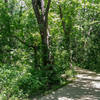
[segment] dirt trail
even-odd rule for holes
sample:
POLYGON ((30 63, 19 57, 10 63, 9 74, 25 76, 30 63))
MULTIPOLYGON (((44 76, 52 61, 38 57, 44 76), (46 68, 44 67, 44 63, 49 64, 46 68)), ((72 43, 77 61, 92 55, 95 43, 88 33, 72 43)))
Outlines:
POLYGON ((39 99, 32 99, 35 100, 100 100, 100 74, 96 74, 95 72, 88 71, 84 69, 76 68, 78 69, 74 69, 79 73, 76 75, 77 79, 75 80, 76 81, 68 85, 64 86, 64 87, 57 90, 46 96, 44 96, 39 99))

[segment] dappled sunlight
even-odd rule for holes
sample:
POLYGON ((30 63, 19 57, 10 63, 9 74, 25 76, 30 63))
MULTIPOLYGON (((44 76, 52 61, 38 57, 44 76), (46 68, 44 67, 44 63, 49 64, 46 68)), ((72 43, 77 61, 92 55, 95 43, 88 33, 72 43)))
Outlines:
POLYGON ((100 76, 93 76, 86 74, 80 74, 76 76, 80 79, 89 79, 97 81, 100 81, 100 76))
POLYGON ((85 95, 79 99, 77 100, 98 100, 100 98, 97 98, 92 95, 85 95))
POLYGON ((71 99, 66 97, 59 97, 58 100, 73 100, 75 99, 71 99))
POLYGON ((36 100, 99 100, 100 98, 100 75, 97 74, 93 72, 89 71, 86 70, 84 74, 83 75, 84 69, 82 72, 82 68, 81 70, 76 71, 80 73, 76 75, 77 79, 72 83, 71 83, 68 85, 64 86, 64 87, 52 92, 52 93, 46 96, 40 97, 41 98, 36 100))
MULTIPOLYGON (((91 87, 100 89, 100 74, 96 74, 95 72, 87 71, 86 72, 88 73, 84 73, 84 74, 83 73, 76 75, 77 79, 77 81, 82 81, 80 82, 86 83, 86 85, 90 85, 87 87, 91 86, 91 87), (95 73, 95 74, 94 75, 94 73, 95 73), (90 84, 88 84, 88 83, 89 83, 90 84)), ((82 70, 80 71, 82 72, 82 70)), ((84 72, 84 69, 83 71, 84 72)))
POLYGON ((89 76, 85 74, 80 74, 82 75, 77 75, 78 78, 83 78, 92 79, 92 76, 89 76))
POLYGON ((95 88, 96 88, 100 89, 100 81, 98 82, 95 81, 91 82, 91 85, 95 88))

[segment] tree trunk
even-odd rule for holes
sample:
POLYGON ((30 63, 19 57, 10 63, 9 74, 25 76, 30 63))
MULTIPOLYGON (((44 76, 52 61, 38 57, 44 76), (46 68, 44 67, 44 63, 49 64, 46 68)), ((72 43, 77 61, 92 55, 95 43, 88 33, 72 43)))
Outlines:
POLYGON ((43 35, 41 35, 42 41, 42 48, 43 56, 42 54, 43 58, 43 65, 46 66, 48 65, 50 60, 49 57, 49 37, 48 32, 44 30, 43 35))
POLYGON ((68 28, 67 29, 66 24, 63 18, 63 14, 61 6, 59 5, 60 18, 62 22, 63 29, 66 39, 66 47, 64 47, 68 49, 66 50, 69 50, 70 42, 70 28, 68 28))
POLYGON ((65 37, 65 45, 66 43, 65 48, 66 49, 69 55, 67 58, 68 58, 69 64, 70 69, 73 71, 72 65, 72 61, 70 47, 70 35, 72 26, 70 24, 66 26, 66 24, 63 18, 63 14, 62 9, 60 4, 59 6, 60 18, 62 22, 63 29, 65 37))
POLYGON ((7 2, 8 4, 8 0, 4 0, 6 4, 7 2))
POLYGON ((41 37, 42 41, 42 50, 43 56, 42 54, 43 58, 43 66, 47 66, 49 64, 50 60, 49 57, 50 59, 49 54, 49 38, 48 23, 48 14, 51 1, 52 0, 48 0, 48 3, 46 8, 44 8, 44 2, 45 4, 44 0, 40 0, 40 3, 42 4, 37 4, 39 3, 38 0, 32 0, 32 3, 33 7, 37 20, 39 27, 41 37))

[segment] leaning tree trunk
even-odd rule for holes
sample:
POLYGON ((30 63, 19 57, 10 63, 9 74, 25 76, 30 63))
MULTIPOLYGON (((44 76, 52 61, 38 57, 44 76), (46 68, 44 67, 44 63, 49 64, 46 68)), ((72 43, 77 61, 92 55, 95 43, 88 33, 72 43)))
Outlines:
POLYGON ((45 4, 44 0, 39 0, 41 1, 37 0, 32 0, 32 3, 33 7, 37 20, 39 27, 39 29, 42 41, 42 50, 43 56, 42 54, 43 58, 43 65, 46 66, 48 65, 50 61, 49 52, 49 38, 48 23, 48 14, 51 1, 52 0, 48 0, 47 6, 48 7, 44 8, 44 2, 45 4))

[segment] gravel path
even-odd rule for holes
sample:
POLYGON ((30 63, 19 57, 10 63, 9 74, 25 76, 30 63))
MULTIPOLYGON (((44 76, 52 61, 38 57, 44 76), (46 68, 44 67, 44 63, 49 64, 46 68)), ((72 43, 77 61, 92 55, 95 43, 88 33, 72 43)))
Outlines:
POLYGON ((100 74, 96 74, 95 72, 88 71, 83 69, 77 68, 78 69, 74 69, 79 73, 76 75, 77 79, 75 80, 76 81, 68 85, 64 86, 64 87, 57 90, 46 96, 41 97, 40 99, 36 99, 36 98, 32 100, 100 100, 100 74))

